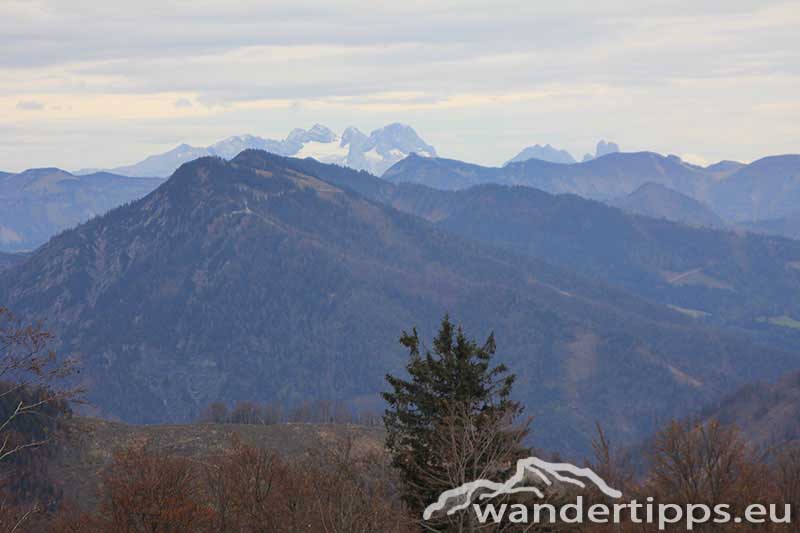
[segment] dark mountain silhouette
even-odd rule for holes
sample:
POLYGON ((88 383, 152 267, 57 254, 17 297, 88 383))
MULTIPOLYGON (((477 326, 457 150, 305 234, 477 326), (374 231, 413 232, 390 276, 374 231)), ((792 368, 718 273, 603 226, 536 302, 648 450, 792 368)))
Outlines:
POLYGON ((516 390, 537 418, 537 443, 564 452, 585 450, 597 419, 622 443, 643 437, 663 418, 685 413, 748 380, 773 378, 798 364, 798 355, 753 344, 743 337, 699 326, 689 317, 540 261, 488 245, 473 243, 438 228, 431 223, 362 197, 349 189, 371 187, 380 194, 380 182, 367 183, 369 175, 305 160, 294 160, 248 150, 230 162, 206 157, 185 165, 153 193, 55 237, 31 256, 24 268, 11 269, 0 275, 0 300, 21 314, 44 319, 60 340, 59 351, 78 357, 91 399, 104 413, 139 423, 192 420, 202 406, 219 399, 294 402, 312 397, 361 401, 376 397, 386 372, 399 373, 406 356, 397 342, 400 331, 416 324, 427 337, 446 311, 479 337, 495 330, 502 358, 519 376, 516 390), (343 188, 335 184, 352 178, 356 185, 343 188))
POLYGON ((661 218, 699 227, 715 227, 720 228, 725 226, 724 221, 707 206, 688 196, 658 184, 652 183, 646 183, 625 197, 609 201, 609 205, 620 208, 628 212, 656 218, 661 218))
POLYGON ((32 249, 40 245, 56 233, 76 225, 126 202, 142 197, 157 187, 164 180, 152 178, 132 178, 101 172, 80 176, 55 168, 29 169, 21 173, 0 176, 0 249, 8 251, 32 249))

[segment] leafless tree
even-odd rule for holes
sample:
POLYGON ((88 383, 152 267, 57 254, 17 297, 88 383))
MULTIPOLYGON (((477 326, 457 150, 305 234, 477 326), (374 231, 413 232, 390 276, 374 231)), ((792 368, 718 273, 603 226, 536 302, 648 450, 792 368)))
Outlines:
MULTIPOLYGON (((436 467, 425 470, 421 478, 427 489, 436 488, 440 493, 479 479, 503 481, 514 471, 517 460, 523 457, 525 449, 522 442, 529 430, 531 419, 526 419, 520 423, 514 423, 513 414, 499 411, 478 415, 471 413, 468 407, 457 403, 448 403, 441 423, 434 430, 433 444, 428 451, 430 463, 436 467)), ((441 513, 422 523, 422 527, 431 531, 450 531, 465 532, 495 530, 506 530, 515 526, 508 524, 480 524, 469 509, 449 515, 441 513)))
MULTIPOLYGON (((65 381, 75 370, 74 362, 68 359, 59 359, 49 347, 54 337, 38 324, 27 324, 16 317, 7 309, 0 307, 0 468, 0 484, 4 490, 13 485, 17 469, 9 466, 19 454, 27 453, 50 442, 55 432, 40 429, 52 426, 54 418, 67 411, 68 402, 77 400, 82 390, 64 386, 65 381)), ((24 510, 9 510, 9 502, 15 499, 7 494, 0 503, 0 524, 11 530, 17 529, 40 508, 36 503, 31 504, 24 510)))
POLYGON ((776 497, 777 503, 785 504, 789 504, 794 513, 800 512, 800 447, 795 445, 783 449, 778 452, 771 466, 771 478, 775 486, 776 497))
MULTIPOLYGON (((660 503, 673 503, 684 506, 695 504, 702 504, 712 507, 722 503, 731 505, 733 510, 741 512, 747 504, 762 501, 766 498, 765 467, 759 457, 735 426, 724 426, 715 420, 698 422, 690 421, 673 421, 657 434, 649 454, 651 465, 649 476, 644 489, 660 503)), ((704 524, 705 530, 733 531, 737 527, 731 524, 704 524)))
POLYGON ((597 424, 596 429, 597 433, 592 442, 592 448, 594 460, 590 465, 595 472, 611 486, 625 493, 634 486, 634 475, 629 452, 614 448, 601 426, 597 424))

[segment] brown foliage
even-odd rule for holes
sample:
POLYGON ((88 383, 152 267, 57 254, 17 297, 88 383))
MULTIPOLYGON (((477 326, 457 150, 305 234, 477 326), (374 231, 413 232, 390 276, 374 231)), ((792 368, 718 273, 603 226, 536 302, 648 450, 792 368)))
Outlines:
POLYGON ((735 427, 722 426, 717 420, 705 423, 673 422, 658 433, 650 453, 651 467, 647 488, 651 495, 662 501, 684 505, 701 504, 712 506, 722 503, 729 503, 740 509, 748 503, 760 501, 765 494, 763 484, 764 472, 759 458, 735 427))
MULTIPOLYGON (((622 489, 625 502, 635 499, 641 503, 652 497, 654 504, 676 504, 685 509, 692 505, 703 504, 711 508, 719 504, 728 504, 732 516, 743 516, 745 508, 752 504, 778 504, 782 516, 782 504, 796 502, 800 489, 800 454, 795 450, 786 450, 772 460, 759 454, 748 444, 736 426, 724 426, 715 420, 698 422, 688 421, 673 421, 659 431, 645 452, 650 465, 647 473, 640 483, 635 482, 626 461, 612 451, 602 435, 595 442, 596 460, 592 466, 598 474, 612 485, 622 489)), ((761 524, 757 526, 742 523, 707 524, 695 525, 697 531, 761 531, 786 532, 795 531, 791 525, 779 524, 761 524)), ((628 532, 647 533, 659 531, 656 524, 635 524, 629 522, 617 525, 587 525, 582 529, 593 532, 628 532)), ((668 531, 684 531, 686 526, 682 523, 668 527, 668 531)), ((594 501, 610 502, 593 494, 594 501)))
POLYGON ((393 479, 382 458, 370 456, 355 458, 347 441, 335 449, 317 451, 297 461, 288 461, 269 451, 234 442, 229 450, 201 462, 161 454, 142 445, 116 454, 114 462, 103 476, 102 499, 97 510, 89 513, 76 513, 67 507, 53 517, 50 528, 61 533, 114 531, 120 533, 159 532, 279 533, 302 531, 354 533, 412 531, 406 516, 394 494, 393 479))
POLYGON ((289 462, 268 451, 237 444, 229 452, 214 459, 205 468, 207 484, 216 513, 215 530, 223 532, 245 531, 250 532, 316 531, 337 532, 405 531, 407 519, 392 495, 391 476, 381 459, 374 457, 355 459, 347 442, 336 449, 321 451, 297 461, 289 462))
MULTIPOLYGON (((64 533, 112 531, 129 532, 211 531, 225 533, 276 533, 302 531, 329 532, 419 531, 421 527, 439 531, 573 531, 650 533, 658 530, 655 524, 562 525, 550 530, 543 526, 481 525, 468 518, 421 524, 399 502, 396 474, 388 467, 385 456, 355 453, 352 440, 342 439, 332 446, 308 452, 299 459, 286 459, 269 451, 235 442, 230 448, 201 462, 168 456, 142 445, 117 454, 113 465, 105 472, 102 500, 97 510, 81 515, 67 505, 46 528, 29 527, 28 531, 54 531, 64 533)), ((701 423, 675 422, 665 427, 648 447, 651 469, 639 482, 633 476, 626 456, 614 450, 601 431, 595 442, 596 459, 590 465, 614 487, 623 489, 624 501, 654 499, 654 503, 697 504, 732 504, 732 514, 741 516, 743 507, 752 503, 797 504, 800 493, 800 452, 792 447, 780 450, 770 457, 758 455, 746 444, 738 430, 711 422, 701 423)), ((504 446, 465 425, 456 411, 439 428, 440 450, 430 450, 448 460, 448 479, 430 479, 448 488, 472 477, 467 459, 476 455, 489 459, 479 463, 493 465, 492 471, 481 471, 480 475, 503 477, 503 467, 511 465, 515 457, 513 441, 504 446)), ((795 531, 787 525, 707 524, 694 528, 698 531, 795 531)), ((548 501, 558 507, 563 503, 575 503, 575 493, 548 494, 548 501)), ((600 502, 617 503, 591 491, 583 495, 586 506, 600 502)), ((684 524, 674 526, 670 531, 683 531, 684 524)))
POLYGON ((58 524, 60 531, 113 531, 119 533, 159 533, 192 531, 197 532, 212 531, 214 513, 202 489, 194 464, 187 459, 159 454, 140 445, 117 453, 112 464, 103 475, 102 498, 97 513, 69 518, 60 517, 58 524))
POLYGON ((771 469, 771 478, 774 484, 774 492, 779 503, 791 505, 795 512, 800 512, 800 447, 789 447, 778 452, 771 469))

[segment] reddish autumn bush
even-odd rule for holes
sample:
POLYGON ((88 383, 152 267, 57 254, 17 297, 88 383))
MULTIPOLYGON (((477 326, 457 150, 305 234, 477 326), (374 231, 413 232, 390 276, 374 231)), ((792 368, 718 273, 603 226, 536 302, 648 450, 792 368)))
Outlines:
POLYGON ((82 518, 90 529, 96 528, 117 533, 164 532, 192 532, 215 531, 211 528, 215 514, 209 503, 194 464, 187 459, 158 453, 143 446, 136 446, 116 454, 112 464, 102 476, 102 497, 97 514, 90 518, 82 518))

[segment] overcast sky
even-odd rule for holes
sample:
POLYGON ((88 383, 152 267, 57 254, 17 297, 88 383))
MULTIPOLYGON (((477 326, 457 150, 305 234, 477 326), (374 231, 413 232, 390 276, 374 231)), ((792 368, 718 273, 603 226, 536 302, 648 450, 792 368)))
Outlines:
POLYGON ((800 152, 800 2, 754 1, 645 1, 395 2, 207 1, 137 0, 133 2, 0 0, 0 171, 52 165, 70 169, 113 166, 134 162, 183 142, 203 146, 231 135, 247 133, 281 139, 293 128, 322 123, 339 132, 351 124, 367 132, 395 120, 409 124, 443 156, 485 164, 500 164, 528 145, 550 143, 581 158, 601 138, 617 141, 625 151, 649 150, 677 154, 698 163, 725 159, 752 160, 768 154, 800 152))

